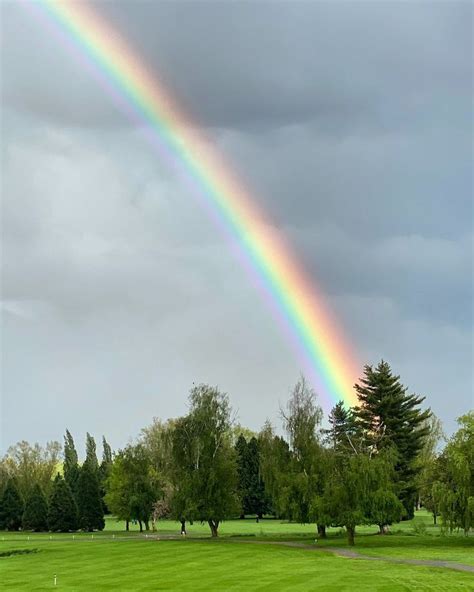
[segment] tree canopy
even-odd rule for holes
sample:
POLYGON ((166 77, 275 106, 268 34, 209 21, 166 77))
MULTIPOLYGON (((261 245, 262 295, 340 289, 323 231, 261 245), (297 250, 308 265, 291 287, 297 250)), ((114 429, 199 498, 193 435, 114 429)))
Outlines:
POLYGON ((173 437, 172 453, 174 466, 173 475, 174 494, 172 505, 174 514, 178 520, 200 520, 209 524, 212 536, 217 536, 219 523, 239 510, 237 490, 238 481, 236 456, 231 439, 231 411, 227 395, 220 392, 217 388, 206 385, 199 385, 192 389, 189 397, 190 409, 188 415, 176 421, 173 437))

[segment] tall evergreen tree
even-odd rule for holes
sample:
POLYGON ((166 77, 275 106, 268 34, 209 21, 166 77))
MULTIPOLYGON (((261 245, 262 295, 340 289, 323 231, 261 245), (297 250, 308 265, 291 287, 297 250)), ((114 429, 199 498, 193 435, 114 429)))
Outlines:
POLYGON ((78 455, 75 446, 74 440, 68 429, 64 437, 64 456, 63 471, 65 480, 71 489, 72 492, 75 492, 77 482, 79 475, 78 455))
POLYGON ((11 478, 7 484, 0 501, 0 529, 15 531, 20 529, 22 522, 22 517, 24 509, 24 504, 15 481, 11 478))
POLYGON ((235 448, 237 455, 237 467, 239 482, 238 490, 242 508, 242 518, 247 514, 257 514, 257 520, 267 513, 269 504, 260 470, 260 457, 259 444, 256 438, 252 437, 248 443, 242 433, 238 438, 235 448))
POLYGON ((249 480, 248 445, 246 440, 243 434, 240 434, 235 445, 238 480, 238 494, 241 505, 241 511, 240 518, 243 519, 250 511, 246 502, 249 480))
POLYGON ((22 519, 22 526, 23 530, 42 531, 48 531, 48 507, 46 499, 38 483, 34 485, 34 486, 26 501, 22 519))
POLYGON ((111 470, 113 463, 111 446, 109 444, 106 440, 105 436, 102 437, 103 448, 102 461, 99 467, 98 475, 99 477, 100 492, 104 509, 104 513, 108 515, 109 511, 106 503, 105 498, 107 486, 107 481, 110 475, 111 470))
POLYGON ((258 440, 253 436, 248 443, 247 447, 248 453, 249 475, 249 484, 247 496, 247 501, 248 507, 251 513, 256 514, 257 520, 262 518, 263 514, 267 513, 269 508, 269 499, 265 491, 265 487, 260 466, 260 449, 258 440))
POLYGON ((107 441, 105 437, 106 436, 103 436, 102 441, 103 447, 102 464, 108 465, 112 464, 112 450, 110 445, 107 441))
POLYGON ((48 521, 49 530, 55 532, 67 532, 77 530, 78 526, 77 507, 75 500, 70 487, 66 481, 58 474, 55 478, 49 502, 48 521))
POLYGON ((343 452, 354 447, 354 420, 352 414, 352 410, 347 410, 344 405, 344 401, 340 401, 331 409, 328 419, 330 428, 321 430, 325 436, 324 441, 334 452, 343 452))
POLYGON ((407 388, 402 385, 399 376, 393 375, 389 364, 382 360, 375 369, 367 364, 364 368, 364 376, 355 387, 359 401, 358 405, 354 410, 358 429, 368 449, 374 453, 387 448, 393 448, 397 455, 395 467, 399 499, 403 503, 408 519, 413 517, 417 494, 415 480, 417 469, 415 461, 423 446, 429 431, 426 421, 430 416, 430 410, 421 411, 419 407, 425 398, 407 394, 407 388))
POLYGON ((100 493, 99 482, 97 476, 89 464, 85 463, 81 469, 77 485, 77 499, 79 528, 89 531, 98 530, 103 530, 105 525, 104 516, 104 510, 100 493))
POLYGON ((84 464, 88 466, 96 475, 99 467, 96 451, 96 445, 94 437, 87 433, 86 436, 86 458, 84 464))

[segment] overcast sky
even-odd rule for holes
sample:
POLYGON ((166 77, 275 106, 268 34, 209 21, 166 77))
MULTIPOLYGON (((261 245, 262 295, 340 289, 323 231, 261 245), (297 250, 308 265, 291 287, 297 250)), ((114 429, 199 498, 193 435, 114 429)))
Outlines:
MULTIPOLYGON (((457 416, 473 407, 472 297, 473 265, 472 143, 472 4, 455 2, 260 2, 143 2, 96 3, 95 7, 121 33, 202 127, 293 246, 307 270, 322 289, 361 361, 374 363, 386 358, 411 390, 423 395, 451 433, 457 416)), ((228 391, 240 422, 257 430, 268 416, 278 426, 278 408, 300 373, 300 363, 245 273, 237 265, 227 244, 174 171, 161 161, 86 72, 18 2, 1 4, 2 62, 2 323, 1 448, 20 440, 41 441, 61 438, 67 426, 80 441, 87 430, 119 447, 157 416, 168 418, 184 413, 191 383, 208 382, 228 391)))

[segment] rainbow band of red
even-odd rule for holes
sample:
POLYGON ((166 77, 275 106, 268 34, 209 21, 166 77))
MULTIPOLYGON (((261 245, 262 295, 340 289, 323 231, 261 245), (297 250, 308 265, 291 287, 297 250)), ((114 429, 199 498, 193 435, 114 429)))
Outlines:
POLYGON ((40 5, 49 22, 59 29, 62 36, 100 80, 101 84, 132 119, 145 125, 147 137, 155 147, 179 165, 193 191, 198 193, 207 210, 241 252, 239 258, 251 272, 262 292, 266 295, 268 304, 286 331, 297 350, 306 372, 319 393, 327 397, 330 404, 342 400, 349 406, 356 402, 353 386, 357 373, 357 364, 348 344, 324 302, 321 291, 315 289, 288 245, 235 177, 230 169, 197 130, 196 124, 188 119, 159 81, 112 27, 107 24, 87 3, 70 0, 43 0, 40 5))

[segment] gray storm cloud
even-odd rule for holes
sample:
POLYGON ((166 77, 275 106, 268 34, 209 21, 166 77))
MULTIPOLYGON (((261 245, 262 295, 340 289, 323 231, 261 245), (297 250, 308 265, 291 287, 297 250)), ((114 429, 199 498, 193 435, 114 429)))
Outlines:
MULTIPOLYGON (((93 5, 105 19, 117 28, 204 129, 290 242, 334 309, 362 362, 387 358, 411 389, 428 396, 428 403, 452 430, 455 417, 472 406, 472 66, 470 58, 472 6, 467 3, 140 3, 116 2, 93 5)), ((230 394, 241 422, 257 429, 267 417, 277 422, 278 402, 284 400, 301 366, 246 275, 236 264, 225 241, 177 177, 152 151, 91 79, 19 5, 2 4, 2 435, 3 448, 14 441, 59 438, 66 427, 78 434, 105 432, 118 447, 155 416, 170 417, 186 410, 186 394, 193 381, 217 383, 230 394)))

